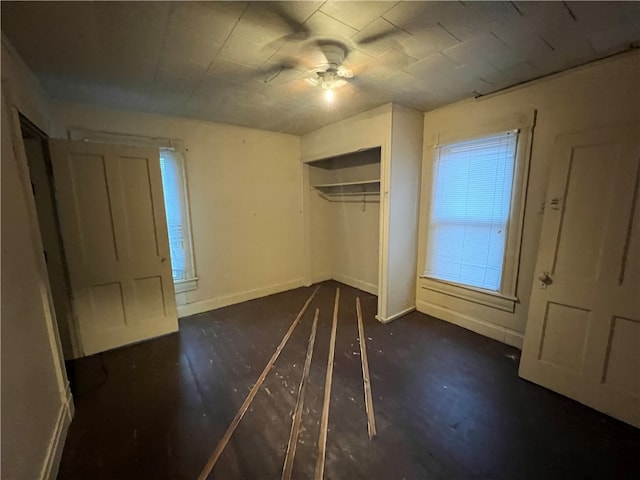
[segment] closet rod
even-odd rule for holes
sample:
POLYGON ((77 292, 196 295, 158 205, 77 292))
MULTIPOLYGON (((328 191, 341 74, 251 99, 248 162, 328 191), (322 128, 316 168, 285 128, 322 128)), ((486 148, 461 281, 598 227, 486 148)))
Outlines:
POLYGON ((347 192, 325 193, 321 191, 318 191, 320 195, 327 196, 379 196, 381 192, 347 192))
MULTIPOLYGON (((319 193, 320 196, 326 200, 333 203, 380 203, 380 199, 367 200, 366 195, 358 194, 358 196, 362 195, 364 199, 358 200, 335 200, 331 198, 331 196, 326 195, 322 193, 319 193)), ((334 194, 333 197, 338 197, 343 195, 338 194, 334 194)), ((355 194, 347 195, 348 196, 356 196, 355 194)))

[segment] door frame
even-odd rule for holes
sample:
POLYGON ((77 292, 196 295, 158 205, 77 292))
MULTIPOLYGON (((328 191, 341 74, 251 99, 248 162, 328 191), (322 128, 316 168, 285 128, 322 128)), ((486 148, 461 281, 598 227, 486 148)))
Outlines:
POLYGON ((4 91, 3 96, 3 101, 8 111, 10 126, 10 133, 18 172, 21 180, 24 199, 28 214, 29 229, 39 280, 40 299, 45 313, 45 322, 60 396, 69 413, 69 420, 74 414, 74 409, 69 382, 66 373, 65 365, 58 330, 46 265, 43 253, 43 247, 38 220, 36 207, 31 188, 31 182, 25 148, 22 136, 20 116, 24 116, 13 102, 10 92, 4 91))
MULTIPOLYGON (((71 349, 71 359, 75 359, 84 356, 84 352, 82 346, 75 314, 73 308, 68 270, 66 256, 60 228, 55 191, 55 186, 51 175, 48 179, 49 186, 51 190, 51 200, 53 204, 54 221, 59 242, 64 278, 66 284, 67 298, 67 306, 71 315, 68 315, 64 320, 67 324, 71 349)), ((47 171, 52 172, 52 167, 47 140, 49 140, 49 136, 22 113, 18 111, 21 135, 21 139, 26 138, 35 138, 39 140, 41 144, 43 159, 47 171), (25 137, 25 133, 30 136, 25 137)), ((25 156, 29 178, 29 184, 31 184, 31 172, 29 164, 29 160, 23 141, 21 146, 25 151, 25 156)), ((40 220, 36 207, 36 220, 38 224, 38 235, 42 244, 42 236, 40 230, 40 220)), ((49 278, 48 266, 45 258, 45 270, 47 275, 49 291, 51 294, 51 286, 49 278)), ((59 324, 59 320, 56 313, 56 328, 58 331, 58 339, 60 335, 59 324)), ((52 303, 52 307, 55 313, 55 304, 52 303)), ((61 351, 64 359, 65 352, 61 351)))

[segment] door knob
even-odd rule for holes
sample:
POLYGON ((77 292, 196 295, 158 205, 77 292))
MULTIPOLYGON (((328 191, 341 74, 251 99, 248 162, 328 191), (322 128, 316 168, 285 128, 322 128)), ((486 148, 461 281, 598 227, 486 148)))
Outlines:
POLYGON ((552 279, 548 272, 543 272, 538 275, 538 279, 543 283, 545 284, 549 284, 552 283, 552 279))

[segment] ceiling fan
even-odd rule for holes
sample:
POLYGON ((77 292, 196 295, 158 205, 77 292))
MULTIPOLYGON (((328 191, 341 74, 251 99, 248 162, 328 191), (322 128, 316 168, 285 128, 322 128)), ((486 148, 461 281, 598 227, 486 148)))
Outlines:
MULTIPOLYGON (((283 58, 275 65, 263 72, 265 83, 270 83, 282 73, 287 70, 297 69, 306 72, 304 79, 306 84, 323 89, 327 101, 333 101, 333 91, 345 85, 350 81, 355 80, 353 72, 343 64, 353 49, 375 43, 397 35, 397 30, 391 26, 388 30, 374 34, 359 40, 328 38, 316 35, 310 30, 308 26, 295 20, 281 8, 272 4, 270 11, 284 21, 293 32, 270 43, 270 45, 293 43, 301 45, 296 55, 283 58), (308 62, 310 57, 314 59, 313 63, 308 62)), ((394 45, 395 49, 402 50, 399 45, 394 45)))
POLYGON ((326 63, 321 64, 308 71, 308 75, 304 80, 309 84, 315 87, 319 87, 324 90, 326 99, 330 101, 333 99, 333 90, 344 86, 348 80, 353 78, 353 72, 349 69, 342 65, 348 53, 346 46, 336 41, 318 41, 315 43, 326 58, 326 63))
POLYGON ((297 55, 281 58, 277 64, 273 65, 267 70, 262 70, 263 79, 264 83, 270 83, 285 71, 298 70, 304 72, 304 81, 308 85, 322 89, 326 100, 330 102, 334 99, 334 91, 344 86, 348 83, 360 83, 354 76, 353 71, 343 64, 351 51, 359 45, 364 45, 362 41, 357 43, 350 40, 341 41, 334 39, 319 38, 319 39, 305 41, 297 55))

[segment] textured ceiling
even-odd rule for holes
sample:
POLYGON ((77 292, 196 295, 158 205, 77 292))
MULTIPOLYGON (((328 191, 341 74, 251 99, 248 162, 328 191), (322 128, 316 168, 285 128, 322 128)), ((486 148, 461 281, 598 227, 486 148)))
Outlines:
POLYGON ((491 92, 621 51, 640 41, 640 2, 160 2, 1 2, 2 30, 53 98, 221 122, 296 134, 302 134, 391 100, 424 111, 471 96, 491 92), (337 91, 333 105, 324 101, 321 89, 305 83, 305 71, 325 61, 316 45, 319 40, 338 40, 350 49, 344 64, 354 72, 355 79, 337 91))

